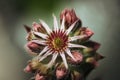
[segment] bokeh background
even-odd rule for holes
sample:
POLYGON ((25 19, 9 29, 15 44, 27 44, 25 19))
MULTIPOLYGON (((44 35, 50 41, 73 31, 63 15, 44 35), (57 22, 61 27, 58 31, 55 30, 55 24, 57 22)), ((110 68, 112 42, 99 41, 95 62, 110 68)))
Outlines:
POLYGON ((26 42, 25 38, 26 34, 26 32, 23 26, 23 24, 27 24, 27 25, 31 26, 33 21, 39 22, 39 18, 45 20, 51 27, 52 25, 52 13, 54 13, 59 19, 59 13, 65 8, 71 8, 75 9, 77 16, 80 17, 83 23, 83 26, 86 26, 92 29, 95 33, 92 39, 101 43, 101 46, 98 52, 107 57, 99 62, 100 66, 91 72, 91 73, 87 78, 87 80, 119 80, 120 78, 120 45, 120 1, 118 0, 0 0, 0 80, 28 80, 32 75, 24 73, 23 70, 26 65, 27 65, 27 61, 32 58, 25 52, 24 47, 24 45, 26 42))

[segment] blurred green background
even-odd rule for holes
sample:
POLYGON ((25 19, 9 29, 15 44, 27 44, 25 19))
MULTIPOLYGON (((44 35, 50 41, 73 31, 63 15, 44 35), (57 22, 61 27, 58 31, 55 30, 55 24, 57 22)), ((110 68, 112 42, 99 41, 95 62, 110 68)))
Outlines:
POLYGON ((91 28, 94 32, 95 33, 92 39, 101 43, 101 48, 97 51, 99 52, 106 57, 105 59, 100 61, 100 66, 94 70, 92 72, 88 77, 87 80, 119 80, 120 78, 120 61, 119 63, 120 55, 120 27, 120 1, 118 0, 0 0, 0 80, 28 80, 32 75, 24 73, 23 70, 26 65, 27 65, 27 61, 32 58, 25 52, 24 46, 26 42, 25 38, 26 34, 26 32, 23 26, 23 24, 27 24, 27 25, 31 26, 33 21, 39 22, 39 18, 45 20, 51 27, 53 22, 52 15, 53 12, 57 17, 59 21, 59 15, 61 11, 65 8, 71 8, 75 9, 77 16, 81 18, 84 27, 85 26, 91 28))

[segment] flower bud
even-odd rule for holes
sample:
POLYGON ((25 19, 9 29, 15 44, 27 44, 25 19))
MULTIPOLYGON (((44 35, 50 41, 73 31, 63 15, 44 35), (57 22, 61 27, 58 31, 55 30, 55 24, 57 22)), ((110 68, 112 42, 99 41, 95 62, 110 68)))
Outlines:
POLYGON ((88 40, 94 33, 89 29, 85 27, 81 27, 79 33, 80 31, 80 35, 86 35, 86 37, 82 39, 84 40, 88 40))
POLYGON ((68 58, 68 61, 73 64, 80 64, 78 63, 82 62, 83 58, 83 55, 77 51, 72 51, 72 53, 73 57, 77 60, 73 60, 72 58, 68 58))
POLYGON ((35 80, 46 80, 44 76, 45 75, 43 75, 39 73, 38 72, 35 76, 35 80))
POLYGON ((31 42, 29 44, 28 42, 28 47, 33 51, 34 51, 38 52, 39 47, 40 47, 37 43, 31 42))
POLYGON ((32 69, 29 63, 24 69, 25 72, 32 72, 32 69))
POLYGON ((34 22, 32 26, 33 26, 33 30, 37 32, 46 33, 46 31, 42 25, 43 24, 39 24, 35 22, 34 22))
POLYGON ((43 46, 32 41, 29 41, 25 46, 26 50, 31 54, 33 55, 37 55, 43 48, 43 46))
POLYGON ((65 78, 65 76, 67 73, 67 69, 65 67, 63 63, 61 63, 56 69, 56 78, 58 79, 62 79, 64 76, 65 78))
MULTIPOLYGON (((76 27, 81 27, 81 23, 82 24, 80 19, 76 16, 75 11, 72 9, 65 9, 61 12, 60 17, 60 22, 61 24, 64 16, 65 20, 65 27, 67 30, 70 26, 72 24, 76 21, 79 20, 78 23, 80 23, 75 26, 76 27)), ((75 29, 75 28, 74 27, 74 29, 75 29)))
POLYGON ((39 67, 39 61, 37 60, 31 60, 27 63, 29 64, 25 67, 24 71, 27 72, 33 72, 34 74, 35 70, 36 72, 39 67))

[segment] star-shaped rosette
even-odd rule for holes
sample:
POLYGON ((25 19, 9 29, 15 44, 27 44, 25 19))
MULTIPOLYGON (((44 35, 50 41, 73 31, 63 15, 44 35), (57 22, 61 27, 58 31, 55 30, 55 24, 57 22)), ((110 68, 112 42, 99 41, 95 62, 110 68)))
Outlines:
MULTIPOLYGON (((44 33, 40 31, 35 30, 36 27, 41 25, 39 24, 34 22, 33 24, 34 26, 33 25, 33 30, 31 30, 29 34, 32 34, 35 38, 37 35, 37 38, 36 39, 32 39, 29 43, 28 41, 28 44, 33 43, 35 44, 32 46, 36 46, 36 48, 38 44, 38 48, 40 44, 43 48, 44 45, 44 48, 38 53, 36 54, 38 54, 37 58, 38 56, 39 61, 41 61, 47 57, 47 56, 52 55, 52 59, 51 60, 48 64, 48 67, 51 67, 54 63, 57 58, 57 56, 61 56, 61 57, 66 68, 68 68, 67 59, 66 61, 66 56, 67 56, 71 57, 75 62, 76 60, 74 56, 73 56, 71 52, 71 48, 87 48, 87 47, 83 45, 71 43, 74 41, 85 38, 86 37, 88 36, 86 34, 74 36, 71 36, 69 35, 75 26, 76 24, 79 20, 77 20, 72 24, 70 25, 68 29, 65 29, 65 16, 63 19, 60 27, 58 26, 58 22, 55 15, 53 13, 53 17, 54 23, 53 23, 54 28, 53 30, 42 20, 40 20, 40 22, 42 26, 46 33, 44 33)), ((27 46, 26 46, 27 48, 29 47, 27 46)), ((36 50, 34 51, 38 52, 36 50)))
MULTIPOLYGON (((71 70, 72 73, 67 73, 73 75, 75 75, 76 79, 75 80, 81 79, 80 74, 84 75, 84 76, 88 74, 94 67, 98 66, 98 63, 97 63, 100 59, 104 58, 103 56, 96 52, 99 49, 100 45, 100 44, 94 41, 90 40, 90 38, 94 33, 90 29, 86 27, 82 27, 82 23, 81 21, 76 15, 73 9, 69 10, 70 9, 66 9, 62 11, 60 15, 60 25, 57 24, 59 24, 55 15, 53 13, 53 27, 48 26, 48 24, 44 21, 40 19, 40 23, 33 22, 32 28, 28 27, 30 26, 24 25, 24 26, 28 34, 27 34, 26 38, 28 42, 27 43, 25 46, 26 51, 30 54, 35 56, 34 57, 33 60, 31 60, 25 69, 24 68, 25 72, 33 72, 40 71, 40 73, 44 73, 45 74, 49 72, 54 72, 47 69, 49 69, 53 67, 56 69, 54 71, 59 71, 57 72, 56 73, 56 78, 59 78, 57 79, 64 77, 64 75, 61 75, 58 73, 61 72, 65 73, 65 75, 68 75, 64 72, 70 72, 67 70, 71 70), (63 64, 60 67, 60 71, 55 68, 57 68, 59 69, 58 67, 54 67, 58 64, 63 64), (68 71, 64 71, 64 69, 66 70, 68 71)), ((37 80, 36 78, 35 80, 37 80)))

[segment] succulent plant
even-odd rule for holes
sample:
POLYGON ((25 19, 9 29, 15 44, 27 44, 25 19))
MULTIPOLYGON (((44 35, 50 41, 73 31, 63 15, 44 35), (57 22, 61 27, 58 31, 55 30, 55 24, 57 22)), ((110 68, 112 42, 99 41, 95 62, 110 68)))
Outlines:
POLYGON ((56 17, 53 13, 53 23, 54 29, 52 29, 42 20, 40 20, 40 23, 33 22, 32 28, 26 25, 24 25, 25 28, 27 32, 27 38, 26 36, 27 42, 27 43, 25 46, 26 51, 31 55, 33 56, 33 60, 29 60, 28 64, 24 70, 26 72, 33 73, 34 75, 35 76, 31 79, 38 80, 82 80, 86 78, 86 77, 89 73, 91 71, 98 65, 98 61, 104 58, 103 56, 96 52, 97 50, 100 46, 100 44, 94 41, 90 40, 90 38, 94 33, 90 29, 86 27, 82 27, 82 23, 80 19, 80 18, 77 17, 74 10, 72 9, 64 9, 60 14, 60 27, 58 26, 58 22, 56 17))

